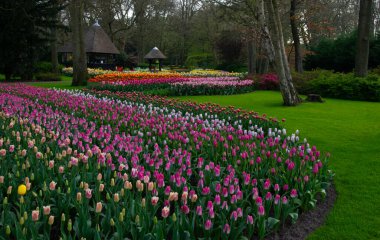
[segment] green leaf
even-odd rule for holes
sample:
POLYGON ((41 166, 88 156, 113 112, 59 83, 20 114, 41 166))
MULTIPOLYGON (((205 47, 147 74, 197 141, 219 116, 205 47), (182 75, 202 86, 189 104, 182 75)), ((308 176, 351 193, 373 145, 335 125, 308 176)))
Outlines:
POLYGON ((320 193, 321 193, 323 199, 325 199, 327 194, 326 195, 326 190, 325 189, 321 189, 320 193))
POLYGON ((316 204, 316 200, 313 200, 309 201, 309 203, 310 207, 311 205, 311 208, 315 208, 316 204))
POLYGON ((302 201, 300 199, 296 198, 292 201, 294 201, 295 205, 301 206, 302 205, 302 201))
POLYGON ((240 236, 239 240, 250 240, 248 238, 244 236, 240 236))
POLYGON ((292 224, 294 224, 298 219, 298 213, 289 213, 289 217, 290 216, 292 220, 292 224))
POLYGON ((268 228, 273 229, 275 226, 277 224, 281 221, 275 218, 269 217, 267 220, 267 224, 268 228))

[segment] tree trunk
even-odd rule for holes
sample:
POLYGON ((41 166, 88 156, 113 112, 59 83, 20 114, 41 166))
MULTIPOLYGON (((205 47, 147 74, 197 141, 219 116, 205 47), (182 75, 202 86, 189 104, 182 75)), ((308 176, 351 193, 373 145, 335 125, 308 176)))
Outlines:
POLYGON ((290 14, 290 18, 291 30, 294 44, 295 54, 295 70, 300 73, 304 72, 303 71, 302 55, 302 51, 301 47, 300 38, 297 26, 296 19, 296 7, 297 3, 295 2, 298 0, 291 0, 290 14))
POLYGON ((86 85, 87 81, 87 59, 85 49, 84 37, 83 24, 83 1, 79 0, 72 0, 70 7, 71 22, 73 45, 73 77, 72 86, 81 86, 86 85))
POLYGON ((251 74, 256 74, 256 46, 255 46, 253 41, 251 40, 247 42, 248 48, 248 72, 251 76, 251 74))
POLYGON ((57 36, 56 27, 53 27, 51 31, 52 35, 51 48, 51 55, 52 67, 52 71, 57 74, 59 73, 58 64, 59 66, 58 60, 57 43, 57 36))
POLYGON ((275 57, 274 59, 276 71, 279 79, 280 84, 280 88, 285 106, 294 106, 298 105, 301 101, 293 84, 289 66, 286 54, 281 23, 277 4, 277 0, 264 0, 268 11, 270 27, 270 31, 272 36, 272 40, 274 49, 275 57))
POLYGON ((356 50, 355 67, 355 76, 362 77, 366 77, 368 73, 369 46, 370 34, 370 29, 372 18, 372 10, 373 0, 360 0, 359 24, 358 25, 358 34, 356 50))

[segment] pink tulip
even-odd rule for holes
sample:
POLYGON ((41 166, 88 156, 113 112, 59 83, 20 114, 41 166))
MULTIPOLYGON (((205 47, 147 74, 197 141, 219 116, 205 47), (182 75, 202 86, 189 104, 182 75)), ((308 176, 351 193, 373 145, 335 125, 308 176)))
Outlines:
POLYGON ((92 190, 88 188, 88 189, 85 190, 85 195, 87 199, 91 199, 92 195, 92 190))
POLYGON ((230 234, 231 229, 229 224, 226 223, 223 228, 223 232, 227 234, 230 234))
POLYGON ((210 219, 209 219, 207 220, 206 220, 204 228, 206 229, 204 230, 210 230, 212 227, 212 223, 210 219))
POLYGON ((57 183, 53 181, 51 183, 50 181, 49 188, 51 191, 55 190, 56 186, 57 183))
POLYGON ((157 205, 158 201, 159 201, 159 197, 157 197, 155 196, 151 198, 151 203, 153 206, 157 205))
POLYGON ((39 220, 39 214, 40 214, 39 210, 33 210, 32 213, 32 220, 35 221, 35 222, 39 220))
POLYGON ((183 205, 182 207, 181 205, 181 210, 184 214, 188 214, 190 211, 189 207, 187 205, 183 205))
POLYGON ((50 206, 43 206, 43 214, 45 215, 49 215, 51 210, 50 206))
POLYGON ((0 156, 5 156, 7 151, 5 149, 1 149, 0 152, 0 156))
POLYGON ((162 210, 161 214, 163 218, 167 218, 169 215, 170 211, 169 207, 164 207, 162 210))
POLYGON ((275 195, 274 204, 277 205, 278 204, 281 198, 282 197, 278 194, 275 195))
POLYGON ((254 221, 253 216, 252 215, 248 215, 247 218, 246 223, 252 225, 253 225, 254 221))
POLYGON ((202 216, 202 206, 197 206, 196 209, 196 213, 198 216, 202 216))
POLYGON ((260 216, 264 216, 265 214, 265 210, 263 206, 261 204, 258 208, 258 215, 260 216))
POLYGON ((290 195, 293 199, 294 198, 298 196, 297 191, 296 189, 292 189, 290 195))

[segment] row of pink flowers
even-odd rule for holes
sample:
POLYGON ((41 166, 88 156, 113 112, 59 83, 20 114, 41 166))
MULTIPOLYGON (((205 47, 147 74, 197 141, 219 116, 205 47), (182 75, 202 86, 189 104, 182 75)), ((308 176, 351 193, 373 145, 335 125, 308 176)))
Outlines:
POLYGON ((198 86, 202 86, 204 85, 212 87, 220 87, 241 86, 249 86, 254 84, 253 80, 242 80, 231 78, 204 78, 200 79, 189 79, 188 81, 172 83, 173 86, 192 86, 190 87, 198 86))

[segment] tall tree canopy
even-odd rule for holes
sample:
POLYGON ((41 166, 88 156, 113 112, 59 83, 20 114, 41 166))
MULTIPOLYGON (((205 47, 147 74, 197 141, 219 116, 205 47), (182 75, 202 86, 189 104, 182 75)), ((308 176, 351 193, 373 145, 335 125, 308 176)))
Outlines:
POLYGON ((22 0, 15 1, 13 0, 2 0, 0 3, 0 67, 2 71, 6 76, 6 80, 10 80, 13 74, 16 73, 21 76, 22 80, 31 80, 32 76, 34 63, 38 57, 40 50, 44 48, 49 44, 51 35, 50 28, 58 24, 56 16, 62 7, 57 0, 42 0, 38 1, 22 0))

